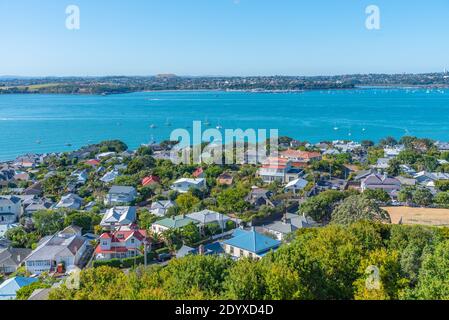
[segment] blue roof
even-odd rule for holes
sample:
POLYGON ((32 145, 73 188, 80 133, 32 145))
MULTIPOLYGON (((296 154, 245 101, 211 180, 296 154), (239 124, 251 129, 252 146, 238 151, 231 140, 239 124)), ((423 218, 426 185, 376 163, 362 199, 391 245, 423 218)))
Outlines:
POLYGON ((36 278, 20 277, 16 277, 9 279, 4 282, 0 285, 0 300, 8 300, 15 299, 16 295, 16 293, 19 289, 23 287, 31 284, 38 281, 38 279, 36 278))
POLYGON ((233 234, 232 238, 224 241, 223 243, 257 254, 261 254, 265 252, 278 247, 281 243, 280 241, 276 240, 252 230, 248 231, 241 229, 236 229, 233 234))

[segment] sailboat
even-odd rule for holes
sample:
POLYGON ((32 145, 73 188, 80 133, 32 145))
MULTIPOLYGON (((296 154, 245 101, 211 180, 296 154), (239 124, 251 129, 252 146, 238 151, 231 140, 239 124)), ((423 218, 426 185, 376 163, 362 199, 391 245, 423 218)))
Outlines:
POLYGON ((171 124, 168 118, 167 119, 165 123, 166 126, 171 126, 171 124))
POLYGON ((339 129, 337 126, 337 123, 336 122, 333 129, 336 131, 340 130, 339 129))

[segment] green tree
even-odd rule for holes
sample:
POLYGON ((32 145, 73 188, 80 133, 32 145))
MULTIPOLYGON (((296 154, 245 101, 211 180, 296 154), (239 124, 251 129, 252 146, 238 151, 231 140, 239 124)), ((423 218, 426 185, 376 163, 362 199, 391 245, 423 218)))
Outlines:
POLYGON ((441 300, 445 300, 449 299, 449 286, 448 282, 449 270, 449 240, 439 243, 435 248, 434 252, 427 254, 424 259, 421 270, 420 269, 418 284, 414 293, 415 296, 420 299, 441 300))
POLYGON ((415 190, 413 194, 413 202, 418 205, 421 206, 429 206, 431 203, 432 205, 433 197, 433 196, 430 190, 426 188, 419 188, 415 190))
POLYGON ((369 199, 377 201, 384 203, 391 201, 391 197, 389 195, 385 190, 381 189, 368 189, 363 192, 363 196, 364 196, 369 199))
POLYGON ((437 204, 444 207, 449 206, 449 192, 440 192, 435 196, 434 201, 437 204))
POLYGON ((217 197, 217 202, 219 207, 223 212, 228 213, 232 213, 234 212, 241 213, 249 208, 249 203, 244 200, 247 194, 248 194, 248 190, 244 188, 240 187, 232 187, 234 188, 229 188, 219 193, 217 197))
POLYGON ((399 256, 396 251, 388 252, 385 248, 381 248, 370 253, 368 257, 362 260, 359 268, 360 278, 353 284, 356 288, 355 299, 362 300, 384 300, 397 299, 401 296, 403 291, 408 286, 408 280, 404 278, 401 273, 401 267, 399 261, 399 256))
POLYGON ((388 212, 380 208, 374 201, 362 196, 357 195, 346 198, 332 213, 332 223, 347 225, 357 221, 363 220, 385 222, 391 222, 388 212))
POLYGON ((319 222, 329 221, 333 210, 338 203, 346 197, 345 193, 333 190, 327 190, 314 197, 307 199, 300 207, 300 213, 310 217, 319 222))
POLYGON ((43 289, 50 288, 50 285, 41 281, 39 281, 23 287, 19 289, 16 293, 16 300, 28 300, 28 299, 35 290, 39 289, 43 289))
POLYGON ((179 207, 180 212, 185 213, 189 213, 192 208, 199 203, 200 203, 200 200, 189 192, 183 194, 181 194, 176 198, 176 202, 178 207, 179 207))
POLYGON ((64 215, 61 211, 45 210, 41 210, 34 213, 33 218, 33 222, 37 232, 39 234, 42 236, 51 235, 63 229, 64 225, 64 215))

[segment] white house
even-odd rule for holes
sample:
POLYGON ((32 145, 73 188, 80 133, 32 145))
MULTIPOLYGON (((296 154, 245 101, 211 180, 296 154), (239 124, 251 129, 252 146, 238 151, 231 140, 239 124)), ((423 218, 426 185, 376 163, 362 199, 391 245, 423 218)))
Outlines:
POLYGON ((59 209, 62 208, 69 209, 78 210, 82 207, 83 200, 82 198, 75 194, 70 193, 70 194, 63 196, 60 201, 56 204, 55 208, 59 209))
POLYGON ((181 178, 176 181, 172 184, 171 189, 176 191, 180 193, 184 193, 188 192, 190 188, 197 189, 201 189, 206 187, 206 180, 203 178, 192 179, 190 178, 181 178))
POLYGON ((205 226, 211 224, 217 224, 222 228, 224 229, 226 227, 226 223, 232 219, 226 215, 213 211, 209 210, 206 209, 201 211, 188 214, 186 216, 191 219, 198 221, 200 226, 205 226))
POLYGON ((77 184, 84 184, 87 182, 88 178, 88 174, 86 170, 81 170, 83 171, 76 171, 71 174, 71 176, 77 184))
POLYGON ((23 287, 31 284, 40 280, 36 278, 24 277, 14 277, 7 280, 0 284, 0 300, 15 300, 16 298, 16 292, 23 287))
POLYGON ((273 239, 267 236, 257 232, 253 229, 249 230, 237 229, 234 230, 232 238, 226 240, 222 242, 224 251, 229 255, 233 257, 238 259, 244 257, 248 257, 254 259, 260 259, 268 253, 275 250, 280 246, 281 242, 278 240, 273 239))
POLYGON ((22 211, 21 203, 21 199, 19 197, 13 196, 0 196, 0 224, 11 224, 17 221, 22 211))
POLYGON ((120 175, 119 171, 114 169, 108 172, 101 178, 100 177, 100 181, 105 182, 103 183, 108 183, 112 182, 120 175))
POLYGON ((137 196, 137 192, 135 188, 134 187, 126 186, 112 186, 109 192, 106 196, 104 201, 105 205, 116 205, 129 203, 133 202, 136 198, 137 196))
POLYGON ((25 266, 27 271, 33 274, 40 274, 43 272, 50 272, 55 271, 58 265, 62 263, 67 271, 71 270, 78 265, 85 252, 88 245, 88 240, 79 235, 72 232, 65 232, 65 230, 51 236, 45 237, 39 242, 37 247, 25 260, 25 266))
POLYGON ((150 209, 150 213, 156 216, 162 217, 166 215, 169 208, 173 207, 176 205, 173 201, 169 200, 160 200, 158 201, 154 201, 151 205, 150 209))
POLYGON ((136 221, 137 217, 136 211, 136 207, 123 206, 121 207, 117 206, 109 209, 106 211, 100 224, 103 228, 114 229, 121 226, 127 226, 132 224, 136 221))
POLYGON ((119 230, 113 233, 103 233, 100 237, 100 243, 95 250, 95 259, 99 260, 122 259, 137 256, 143 254, 140 247, 146 243, 146 230, 135 230, 127 229, 125 230, 119 230))
POLYGON ((284 188, 285 191, 288 192, 292 192, 296 194, 297 192, 302 190, 308 185, 308 181, 302 178, 298 178, 288 183, 284 188))
POLYGON ((309 228, 317 226, 317 224, 312 218, 301 215, 287 213, 281 221, 276 221, 270 224, 263 227, 263 230, 275 236, 280 241, 284 240, 287 235, 299 229, 305 228, 309 228))

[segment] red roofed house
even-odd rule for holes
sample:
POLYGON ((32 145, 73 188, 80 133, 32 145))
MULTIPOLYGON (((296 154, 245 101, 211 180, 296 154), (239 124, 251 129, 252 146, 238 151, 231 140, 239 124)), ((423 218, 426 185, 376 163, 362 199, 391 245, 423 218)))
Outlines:
POLYGON ((122 259, 130 257, 138 256, 143 254, 141 248, 145 241, 148 242, 147 234, 145 230, 139 230, 135 225, 130 227, 123 227, 112 233, 103 233, 100 237, 100 243, 95 250, 95 259, 98 260, 122 259))
POLYGON ((152 176, 145 177, 142 181, 142 186, 147 186, 155 184, 159 184, 160 183, 160 179, 156 176, 150 175, 152 176))
POLYGON ((91 160, 86 161, 86 164, 93 166, 98 166, 100 163, 100 161, 95 159, 91 159, 91 160))
POLYGON ((204 172, 203 168, 199 167, 201 168, 199 168, 191 175, 195 178, 204 178, 204 172))
POLYGON ((321 154, 318 152, 301 151, 299 150, 289 149, 279 153, 281 158, 284 158, 289 160, 307 163, 317 160, 321 160, 321 154))

